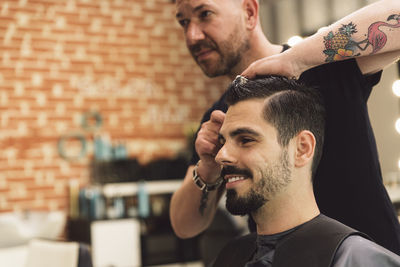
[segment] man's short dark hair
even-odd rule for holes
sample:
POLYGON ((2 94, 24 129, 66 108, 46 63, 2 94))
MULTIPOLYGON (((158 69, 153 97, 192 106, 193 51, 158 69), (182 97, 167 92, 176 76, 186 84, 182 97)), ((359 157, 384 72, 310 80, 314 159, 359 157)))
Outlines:
POLYGON ((291 139, 303 130, 308 130, 313 133, 316 139, 316 144, 312 167, 313 177, 321 157, 324 139, 325 121, 325 110, 322 98, 318 90, 307 86, 296 80, 280 76, 265 76, 254 79, 247 79, 239 75, 231 84, 228 89, 226 97, 226 101, 228 105, 233 105, 238 102, 250 99, 268 99, 263 110, 263 116, 265 120, 276 128, 278 132, 278 142, 282 147, 286 147, 291 139))

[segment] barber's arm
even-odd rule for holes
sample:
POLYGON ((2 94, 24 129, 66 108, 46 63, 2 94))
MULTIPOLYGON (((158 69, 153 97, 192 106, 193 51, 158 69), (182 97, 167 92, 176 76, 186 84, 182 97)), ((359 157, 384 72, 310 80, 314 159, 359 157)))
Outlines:
POLYGON ((299 77, 301 73, 313 67, 327 63, 356 57, 359 66, 363 74, 375 73, 397 60, 400 56, 400 0, 381 0, 358 10, 329 26, 321 29, 315 34, 305 39, 283 53, 258 60, 251 64, 242 74, 250 78, 260 75, 271 74, 278 74, 290 77, 299 77))
POLYGON ((202 124, 195 143, 196 151, 200 158, 197 167, 193 166, 189 167, 181 187, 173 194, 170 205, 170 217, 172 226, 177 236, 184 238, 190 238, 200 233, 209 226, 214 216, 221 193, 223 189, 219 186, 221 167, 215 160, 215 156, 220 148, 218 137, 219 130, 226 115, 221 111, 217 111, 212 112, 210 120, 202 124), (210 185, 210 191, 204 192, 200 187, 210 185), (197 182, 193 181, 194 172, 192 172, 196 168, 197 182), (211 188, 212 185, 217 185, 213 188, 211 188))

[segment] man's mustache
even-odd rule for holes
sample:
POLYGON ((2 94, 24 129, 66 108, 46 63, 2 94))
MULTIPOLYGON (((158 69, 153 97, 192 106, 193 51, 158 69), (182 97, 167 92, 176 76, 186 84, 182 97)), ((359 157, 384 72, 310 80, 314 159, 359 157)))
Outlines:
POLYGON ((189 46, 189 49, 193 56, 198 52, 205 48, 217 50, 217 46, 212 43, 206 40, 200 40, 202 41, 198 41, 196 44, 189 46))
POLYGON ((228 166, 224 166, 221 171, 221 177, 225 177, 225 175, 233 174, 237 174, 242 175, 247 177, 252 178, 252 174, 250 170, 246 169, 242 169, 234 166, 226 165, 228 166))

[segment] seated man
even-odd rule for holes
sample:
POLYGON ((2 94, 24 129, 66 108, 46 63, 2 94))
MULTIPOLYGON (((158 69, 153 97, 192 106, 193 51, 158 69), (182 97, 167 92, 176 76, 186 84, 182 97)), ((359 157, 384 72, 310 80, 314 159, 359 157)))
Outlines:
MULTIPOLYGON (((251 80, 238 76, 228 90, 226 100, 229 107, 219 132, 220 148, 215 159, 222 167, 221 175, 224 179, 227 191, 226 206, 229 212, 235 215, 251 214, 256 224, 257 232, 233 240, 224 247, 214 263, 215 267, 227 266, 231 267, 240 266, 252 267, 267 266, 282 267, 374 266, 400 266, 400 257, 369 240, 367 236, 330 218, 320 214, 313 192, 312 178, 322 153, 325 117, 324 105, 317 91, 287 78, 272 76, 251 80)), ((212 116, 219 116, 219 111, 215 111, 212 116)))

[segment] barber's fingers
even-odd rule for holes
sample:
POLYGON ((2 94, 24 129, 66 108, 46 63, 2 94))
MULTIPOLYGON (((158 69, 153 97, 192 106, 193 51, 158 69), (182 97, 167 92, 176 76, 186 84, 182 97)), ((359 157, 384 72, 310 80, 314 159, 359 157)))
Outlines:
POLYGON ((270 74, 281 74, 275 70, 273 65, 270 65, 274 63, 268 62, 271 60, 268 58, 263 58, 258 60, 257 60, 252 63, 243 71, 241 75, 247 78, 251 79, 256 77, 257 76, 262 76, 270 74))
POLYGON ((220 146, 218 142, 214 142, 209 140, 209 139, 199 137, 199 138, 196 139, 196 151, 201 159, 203 159, 203 157, 212 158, 214 158, 218 152, 220 148, 220 146))
POLYGON ((225 113, 220 110, 216 110, 211 113, 210 121, 214 123, 222 125, 223 122, 225 118, 225 113))
POLYGON ((218 139, 219 131, 221 127, 225 117, 225 114, 221 111, 214 111, 211 115, 210 120, 202 124, 200 130, 198 134, 198 138, 202 138, 214 143, 218 141, 218 139))
POLYGON ((204 122, 201 126, 199 134, 204 132, 207 136, 214 137, 218 137, 219 131, 222 125, 225 118, 225 113, 219 110, 216 110, 211 113, 210 120, 206 122, 204 122))
POLYGON ((211 157, 215 156, 218 152, 220 147, 219 138, 219 131, 225 118, 225 114, 221 111, 214 111, 211 115, 210 120, 202 124, 202 125, 198 133, 197 138, 195 144, 196 150, 200 157, 205 156, 211 157))
POLYGON ((248 66, 241 74, 243 76, 250 79, 255 78, 257 75, 258 67, 256 63, 257 62, 254 62, 248 66))
POLYGON ((287 53, 282 53, 280 54, 274 55, 257 60, 252 63, 245 69, 241 75, 246 77, 250 79, 257 76, 274 75, 287 76, 285 77, 296 79, 300 76, 301 72, 298 65, 298 62, 290 57, 287 53))

